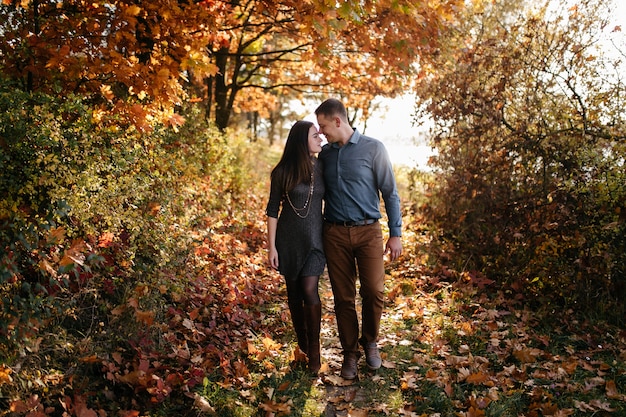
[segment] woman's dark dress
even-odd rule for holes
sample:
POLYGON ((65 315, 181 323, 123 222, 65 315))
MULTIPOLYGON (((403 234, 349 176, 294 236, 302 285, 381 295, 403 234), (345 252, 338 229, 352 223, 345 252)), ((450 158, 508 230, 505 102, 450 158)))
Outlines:
MULTIPOLYGON (((279 261, 279 272, 284 275, 288 285, 297 282, 299 277, 321 275, 324 270, 326 262, 323 251, 322 232, 323 227, 322 208, 322 200, 325 190, 321 162, 316 161, 314 172, 314 186, 309 209, 306 218, 299 217, 289 203, 283 192, 282 186, 272 181, 269 200, 266 210, 267 215, 278 219, 276 235, 276 245, 279 261)), ((289 197, 294 207, 298 209, 302 209, 310 193, 310 185, 302 182, 289 192, 289 197)), ((306 214, 308 210, 299 210, 301 217, 306 214)))

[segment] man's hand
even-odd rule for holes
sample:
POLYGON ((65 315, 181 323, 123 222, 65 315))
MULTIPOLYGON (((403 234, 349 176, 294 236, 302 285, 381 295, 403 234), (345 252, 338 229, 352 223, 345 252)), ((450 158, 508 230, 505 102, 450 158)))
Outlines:
POLYGON ((390 237, 387 242, 385 246, 385 250, 384 254, 389 253, 391 262, 395 260, 402 254, 402 242, 400 237, 396 236, 394 237, 390 237))

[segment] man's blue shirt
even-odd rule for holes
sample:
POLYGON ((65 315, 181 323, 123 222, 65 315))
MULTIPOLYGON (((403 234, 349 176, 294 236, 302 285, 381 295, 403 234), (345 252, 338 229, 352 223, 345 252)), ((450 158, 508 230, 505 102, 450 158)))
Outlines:
POLYGON ((324 176, 326 189, 324 215, 325 219, 332 222, 355 221, 381 218, 380 203, 381 194, 385 205, 391 237, 401 236, 402 221, 400 207, 400 202, 392 166, 387 151, 382 142, 367 136, 361 135, 356 128, 349 141, 342 147, 335 143, 325 145, 319 155, 319 159, 324 162, 324 176))

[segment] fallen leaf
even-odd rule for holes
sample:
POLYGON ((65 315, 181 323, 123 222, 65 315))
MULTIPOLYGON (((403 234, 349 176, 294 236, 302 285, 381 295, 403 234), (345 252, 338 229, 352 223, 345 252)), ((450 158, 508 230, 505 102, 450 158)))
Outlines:
POLYGON ((382 366, 385 368, 390 369, 394 369, 396 368, 396 364, 393 362, 387 360, 383 360, 382 362, 382 366))
POLYGON ((608 398, 617 400, 622 401, 626 401, 626 395, 622 394, 619 393, 616 385, 615 381, 611 380, 606 382, 606 390, 607 396, 608 398))
POLYGON ((323 377, 323 381, 334 386, 348 386, 353 384, 355 382, 352 380, 347 380, 339 376, 333 375, 327 375, 323 377))
POLYGON ((357 390, 355 389, 349 389, 345 391, 344 397, 344 401, 347 402, 351 402, 355 399, 357 392, 357 390))
POLYGON ((194 397, 194 401, 193 406, 201 411, 201 412, 214 414, 215 410, 211 405, 207 399, 196 393, 194 397))
POLYGON ((474 384, 481 384, 488 380, 488 376, 485 374, 481 372, 476 372, 478 373, 473 373, 469 375, 466 379, 467 382, 474 384))

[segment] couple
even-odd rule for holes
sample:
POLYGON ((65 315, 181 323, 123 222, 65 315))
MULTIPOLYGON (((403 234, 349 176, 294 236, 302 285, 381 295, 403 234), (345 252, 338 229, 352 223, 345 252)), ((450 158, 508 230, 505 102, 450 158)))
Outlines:
POLYGON ((320 344, 321 302, 318 291, 318 282, 328 260, 328 271, 333 291, 338 332, 344 356, 340 376, 349 380, 357 378, 357 363, 360 356, 359 343, 364 349, 367 367, 374 370, 382 366, 377 341, 384 300, 384 254, 389 253, 392 261, 402 253, 400 203, 392 167, 386 150, 381 142, 363 135, 349 125, 346 108, 337 99, 327 99, 315 111, 320 132, 311 122, 298 121, 290 130, 281 159, 271 173, 271 190, 267 207, 269 263, 285 277, 290 312, 300 350, 308 355, 308 369, 317 375, 321 367, 320 344), (388 218, 390 237, 384 246, 381 228, 380 194, 383 198, 388 218), (360 294, 362 298, 362 331, 359 339, 359 324, 355 305, 357 273, 360 281, 360 294), (324 135, 329 143, 322 148, 320 134, 324 135), (322 198, 326 202, 322 214, 322 198))

